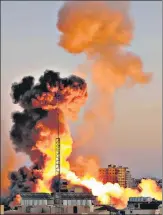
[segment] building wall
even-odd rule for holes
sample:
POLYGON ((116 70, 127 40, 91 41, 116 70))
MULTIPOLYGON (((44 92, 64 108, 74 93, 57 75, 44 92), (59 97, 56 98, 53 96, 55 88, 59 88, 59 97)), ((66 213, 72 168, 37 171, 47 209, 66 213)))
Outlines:
POLYGON ((114 183, 118 183, 121 187, 127 187, 127 186, 131 187, 131 176, 129 173, 127 176, 127 172, 128 168, 120 166, 118 167, 115 165, 108 165, 108 168, 100 168, 99 171, 99 180, 103 182, 104 183, 110 182, 114 184, 114 183), (129 181, 126 181, 127 180, 129 181))
POLYGON ((54 205, 54 200, 53 199, 49 199, 48 201, 47 199, 47 205, 54 205))
POLYGON ((116 166, 112 165, 109 165, 108 168, 108 182, 114 183, 113 184, 118 182, 117 174, 117 170, 116 166))
POLYGON ((135 215, 155 215, 155 210, 139 210, 135 209, 131 210, 132 209, 129 209, 125 210, 125 215, 132 215, 130 214, 135 215))
POLYGON ((25 199, 27 200, 22 199, 21 201, 21 205, 29 206, 36 205, 34 206, 39 205, 47 205, 47 200, 45 199, 37 199, 39 200, 35 199, 25 199))
POLYGON ((118 184, 122 187, 126 187, 126 167, 119 166, 118 168, 117 166, 117 172, 118 184))
MULTIPOLYGON (((93 207, 83 206, 79 205, 75 207, 77 207, 77 212, 78 214, 87 213, 93 212, 93 207)), ((64 213, 71 214, 73 214, 74 210, 74 206, 70 205, 71 206, 64 206, 64 213)))
POLYGON ((0 214, 4 214, 4 205, 0 205, 0 214))
POLYGON ((77 185, 70 185, 69 184, 68 189, 70 192, 81 193, 85 192, 87 190, 85 188, 77 185))
MULTIPOLYGON (((102 215, 106 214, 110 214, 110 212, 105 210, 101 210, 103 211, 98 211, 97 215, 98 214, 102 214, 102 215)), ((114 214, 113 213, 113 215, 114 215, 114 214)))
POLYGON ((19 206, 18 207, 18 211, 22 213, 26 213, 26 206, 21 206, 23 205, 19 206))
POLYGON ((158 208, 155 212, 155 215, 162 215, 162 211, 159 209, 158 208))
POLYGON ((108 181, 108 169, 106 168, 100 168, 99 171, 99 180, 104 183, 107 183, 108 181))
POLYGON ((41 213, 55 213, 55 207, 53 206, 45 206, 38 205, 34 206, 19 206, 18 208, 18 212, 21 213, 28 213, 32 214, 41 213))
POLYGON ((34 207, 31 207, 30 212, 30 214, 35 213, 35 214, 38 213, 43 213, 43 207, 41 205, 40 207, 38 206, 34 207))
POLYGON ((132 182, 133 182, 130 171, 128 169, 126 172, 126 187, 131 188, 132 188, 133 184, 132 182))
POLYGON ((92 200, 88 200, 82 199, 84 200, 63 200, 63 205, 66 206, 89 206, 89 208, 92 204, 92 200))

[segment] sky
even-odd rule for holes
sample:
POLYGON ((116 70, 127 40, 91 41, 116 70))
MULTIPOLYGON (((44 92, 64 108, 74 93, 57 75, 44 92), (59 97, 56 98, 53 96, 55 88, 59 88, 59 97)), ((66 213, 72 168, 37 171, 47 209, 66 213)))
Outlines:
MULTIPOLYGON (((115 98, 115 118, 112 129, 112 140, 108 144, 108 150, 101 159, 103 168, 112 163, 129 167, 134 177, 148 177, 152 176, 161 177, 162 173, 162 91, 162 20, 162 9, 161 2, 147 1, 135 1, 131 3, 131 14, 134 20, 135 26, 134 39, 130 48, 133 52, 140 56, 144 64, 144 70, 153 73, 153 78, 150 84, 143 87, 137 85, 131 89, 122 89, 117 92, 115 98)), ((18 81, 25 75, 33 75, 38 78, 46 69, 51 69, 60 71, 62 76, 66 76, 72 73, 77 66, 83 62, 84 55, 73 56, 67 53, 57 45, 59 34, 56 28, 57 16, 58 10, 64 2, 46 1, 3 1, 1 7, 1 102, 1 131, 2 151, 3 157, 9 157, 9 153, 6 153, 5 146, 11 145, 9 138, 9 131, 11 127, 11 112, 19 107, 12 104, 10 95, 11 83, 18 81)), ((25 157, 22 162, 28 163, 25 157)))

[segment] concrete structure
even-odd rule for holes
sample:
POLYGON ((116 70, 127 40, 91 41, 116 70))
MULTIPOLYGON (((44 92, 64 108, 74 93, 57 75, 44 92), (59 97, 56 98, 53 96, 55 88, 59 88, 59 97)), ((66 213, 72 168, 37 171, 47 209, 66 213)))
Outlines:
POLYGON ((114 184, 114 183, 118 183, 121 187, 131 187, 132 185, 131 173, 130 172, 127 167, 112 165, 108 165, 108 167, 106 168, 100 168, 99 171, 99 180, 103 182, 104 183, 110 182, 114 184))
POLYGON ((106 183, 109 182, 108 179, 108 168, 100 168, 99 171, 99 179, 102 183, 106 183))
POLYGON ((89 213, 94 211, 94 207, 93 202, 95 198, 92 194, 88 193, 78 193, 68 192, 65 192, 61 193, 56 193, 53 195, 45 193, 21 193, 21 204, 18 208, 18 212, 25 213, 51 213, 49 214, 54 213, 52 214, 58 213, 60 209, 61 209, 61 213, 72 213, 70 214, 77 213, 89 213), (61 208, 60 207, 59 209, 57 200, 61 198, 61 208), (60 195, 60 198, 58 198, 58 195, 60 195))
POLYGON ((29 206, 44 205, 53 205, 54 203, 54 197, 51 196, 53 195, 46 193, 23 193, 19 194, 21 195, 21 205, 24 206, 29 206))
POLYGON ((126 209, 125 210, 125 215, 131 215, 131 214, 135 215, 139 215, 139 214, 143 215, 147 214, 145 215, 151 215, 149 214, 153 215, 156 214, 156 213, 158 209, 161 204, 161 201, 157 201, 151 198, 140 197, 136 198, 138 197, 132 197, 134 198, 129 198, 128 205, 126 209))
POLYGON ((162 204, 161 204, 157 207, 159 208, 155 211, 155 215, 162 215, 162 204))
POLYGON ((51 194, 45 193, 21 193, 21 204, 22 205, 18 206, 18 212, 25 213, 46 213, 51 211, 50 208, 51 207, 53 206, 54 208, 54 198, 51 194))
POLYGON ((117 172, 118 172, 117 169, 116 165, 108 165, 108 168, 100 168, 99 171, 99 180, 103 182, 104 183, 110 182, 114 184, 114 183, 118 183, 117 172))
POLYGON ((154 210, 150 209, 144 210, 138 209, 134 209, 130 210, 126 209, 125 211, 125 215, 155 215, 155 210, 153 209, 154 210))
POLYGON ((80 193, 84 193, 85 191, 84 187, 78 186, 74 185, 76 186, 73 186, 69 187, 69 192, 80 193))
POLYGON ((128 169, 126 172, 126 187, 131 188, 133 187, 133 180, 131 176, 131 173, 128 169))
POLYGON ((136 188, 138 184, 135 178, 132 178, 131 186, 132 188, 136 188))
POLYGON ((4 214, 4 205, 0 205, 0 214, 4 214))
POLYGON ((93 200, 96 198, 89 193, 74 193, 70 192, 72 193, 61 193, 62 204, 64 209, 64 213, 89 213, 94 211, 93 200))
POLYGON ((117 177, 118 183, 120 186, 125 188, 126 186, 127 188, 126 183, 126 173, 128 168, 126 167, 118 166, 117 169, 117 177))
POLYGON ((107 171, 108 177, 108 181, 112 183, 113 183, 113 184, 118 182, 117 173, 117 169, 115 165, 108 165, 108 173, 107 171))

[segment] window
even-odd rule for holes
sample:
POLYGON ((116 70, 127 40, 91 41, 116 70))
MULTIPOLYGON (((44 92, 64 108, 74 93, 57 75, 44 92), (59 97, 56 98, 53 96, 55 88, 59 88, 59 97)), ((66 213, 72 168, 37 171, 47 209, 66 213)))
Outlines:
POLYGON ((138 208, 138 204, 135 204, 135 208, 138 208))

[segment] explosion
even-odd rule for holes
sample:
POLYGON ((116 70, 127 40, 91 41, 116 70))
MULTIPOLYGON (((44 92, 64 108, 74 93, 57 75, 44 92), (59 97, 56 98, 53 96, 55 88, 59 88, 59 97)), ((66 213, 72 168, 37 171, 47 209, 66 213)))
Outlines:
MULTIPOLYGON (((34 78, 30 76, 23 78, 20 83, 14 83, 12 87, 12 95, 14 103, 19 105, 23 108, 23 112, 17 112, 13 114, 13 126, 11 132, 11 138, 16 151, 26 153, 30 158, 33 164, 30 168, 22 167, 16 172, 10 173, 11 187, 10 185, 11 195, 9 201, 17 202, 20 192, 52 192, 57 189, 55 182, 55 141, 58 135, 58 128, 61 141, 61 177, 68 180, 73 184, 84 186, 91 190, 101 203, 106 204, 113 204, 118 208, 125 208, 129 197, 136 196, 146 196, 162 200, 162 193, 153 180, 142 180, 139 189, 122 188, 117 184, 108 183, 104 184, 94 177, 95 173, 87 168, 84 177, 78 177, 71 168, 72 164, 71 156, 72 150, 79 150, 81 145, 87 147, 89 143, 96 143, 96 135, 101 133, 105 135, 106 132, 105 127, 112 118, 112 106, 115 90, 123 85, 136 83, 145 84, 149 82, 151 75, 143 72, 143 66, 140 58, 124 49, 130 44, 132 39, 133 25, 126 9, 122 11, 109 2, 66 2, 59 12, 57 25, 58 29, 61 33, 59 44, 63 48, 70 53, 75 54, 85 53, 87 57, 86 70, 78 71, 86 76, 88 68, 92 84, 92 91, 96 98, 95 103, 91 104, 91 111, 85 111, 82 124, 78 127, 76 140, 73 139, 68 124, 69 120, 76 120, 81 108, 86 102, 88 98, 87 87, 85 80, 75 75, 65 78, 61 78, 59 73, 48 70, 40 78, 38 83, 34 84, 34 78), (79 147, 73 147, 76 143, 79 147)), ((88 163, 81 155, 76 161, 86 167, 88 163)), ((93 158, 87 159, 91 165, 97 165, 93 158)))
POLYGON ((78 147, 75 152, 79 154, 83 150, 90 152, 94 151, 94 155, 97 151, 102 158, 105 150, 105 143, 100 149, 98 143, 101 139, 104 143, 108 137, 108 129, 109 123, 114 119, 114 97, 116 90, 125 85, 130 87, 136 84, 147 84, 151 78, 151 73, 144 73, 143 68, 143 64, 139 56, 136 55, 128 49, 133 38, 134 25, 129 13, 129 2, 111 1, 81 1, 77 2, 66 2, 59 12, 57 25, 60 35, 59 46, 71 54, 85 54, 87 59, 84 65, 78 67, 75 73, 92 82, 89 97, 92 101, 90 103, 88 108, 84 110, 83 122, 78 127, 75 135, 76 143, 78 147), (90 131, 85 135, 85 130, 90 131), (99 133, 101 135, 99 140, 99 133))

